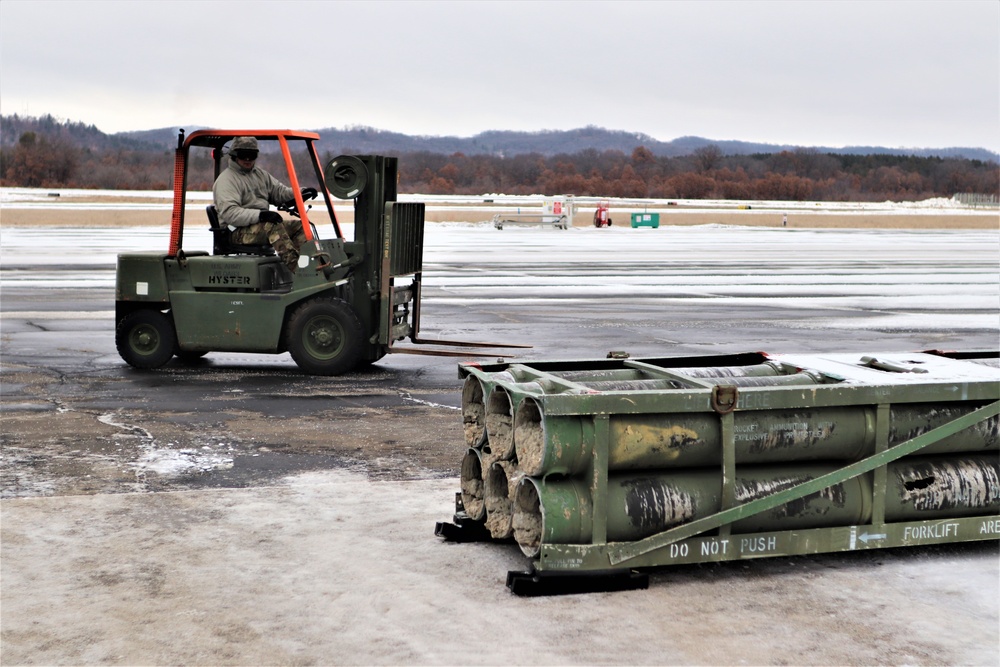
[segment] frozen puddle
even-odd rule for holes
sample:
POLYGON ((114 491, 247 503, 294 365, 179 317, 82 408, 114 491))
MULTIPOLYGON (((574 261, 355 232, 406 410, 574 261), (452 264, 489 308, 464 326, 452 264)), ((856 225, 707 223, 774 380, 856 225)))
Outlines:
POLYGON ((142 441, 140 447, 141 453, 137 460, 128 465, 136 469, 136 476, 141 479, 149 472, 165 477, 174 477, 192 473, 228 469, 233 466, 233 458, 230 452, 231 446, 221 441, 214 446, 205 445, 198 449, 187 448, 183 449, 173 449, 169 447, 159 447, 151 433, 142 427, 121 422, 119 414, 111 413, 98 417, 98 421, 123 430, 129 434, 122 437, 137 437, 142 441))
POLYGON ((141 475, 146 472, 152 472, 165 477, 178 476, 195 472, 207 472, 213 470, 222 470, 231 468, 233 464, 232 456, 215 452, 210 447, 206 446, 200 450, 186 449, 177 450, 153 448, 143 454, 133 465, 137 470, 137 475, 141 475))

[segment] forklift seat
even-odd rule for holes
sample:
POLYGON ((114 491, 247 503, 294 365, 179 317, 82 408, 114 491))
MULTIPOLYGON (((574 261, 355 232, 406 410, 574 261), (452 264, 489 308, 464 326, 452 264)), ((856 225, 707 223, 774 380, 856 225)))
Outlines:
POLYGON ((272 256, 276 254, 270 244, 233 244, 230 239, 231 233, 228 228, 220 223, 215 205, 208 205, 206 210, 214 240, 213 245, 213 255, 222 255, 245 254, 263 256, 272 256))

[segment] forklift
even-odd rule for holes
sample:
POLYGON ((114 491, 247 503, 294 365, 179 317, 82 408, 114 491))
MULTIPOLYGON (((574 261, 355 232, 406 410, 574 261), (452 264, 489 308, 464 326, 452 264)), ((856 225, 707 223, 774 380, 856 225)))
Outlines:
POLYGON ((116 348, 123 359, 138 370, 160 368, 175 358, 189 362, 215 351, 278 354, 288 351, 302 372, 317 375, 341 375, 375 362, 391 352, 466 357, 484 353, 466 348, 531 346, 421 339, 420 308, 425 204, 397 201, 397 158, 382 156, 338 156, 323 167, 316 147, 317 133, 283 130, 200 130, 187 135, 180 129, 175 155, 173 198, 169 245, 166 252, 131 252, 118 255, 116 277, 116 348), (288 268, 269 246, 232 244, 229 228, 220 223, 214 206, 206 207, 205 220, 212 235, 212 251, 183 249, 188 179, 193 167, 212 165, 214 181, 225 167, 226 146, 238 136, 254 136, 262 146, 261 156, 283 161, 294 199, 277 209, 301 220, 305 239, 295 271, 288 268), (315 183, 332 225, 332 235, 321 239, 303 198, 301 182, 315 183), (334 210, 333 198, 354 201, 354 240, 345 239, 334 210), (396 345, 407 338, 415 346, 431 343, 448 349, 396 345))

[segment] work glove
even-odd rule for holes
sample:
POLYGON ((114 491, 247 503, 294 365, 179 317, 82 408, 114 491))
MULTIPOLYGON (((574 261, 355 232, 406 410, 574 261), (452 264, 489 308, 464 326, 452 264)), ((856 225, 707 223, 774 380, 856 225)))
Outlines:
POLYGON ((278 213, 270 210, 260 211, 259 222, 264 223, 279 223, 283 222, 283 217, 278 213))
POLYGON ((307 200, 312 199, 317 197, 318 192, 315 188, 308 187, 301 189, 301 193, 303 200, 307 200))

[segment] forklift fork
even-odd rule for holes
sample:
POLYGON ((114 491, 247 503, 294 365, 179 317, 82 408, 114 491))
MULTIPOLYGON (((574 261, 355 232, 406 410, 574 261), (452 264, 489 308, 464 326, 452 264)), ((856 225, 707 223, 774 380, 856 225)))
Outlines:
POLYGON ((381 307, 379 330, 379 341, 391 353, 460 357, 479 356, 496 356, 496 350, 474 350, 478 348, 532 348, 530 345, 420 338, 420 327, 424 210, 424 203, 386 202, 380 270, 380 290, 381 307), (413 345, 431 345, 463 348, 463 350, 403 347, 395 346, 396 342, 408 337, 413 345), (394 279, 412 275, 412 283, 407 287, 394 286, 394 279))

